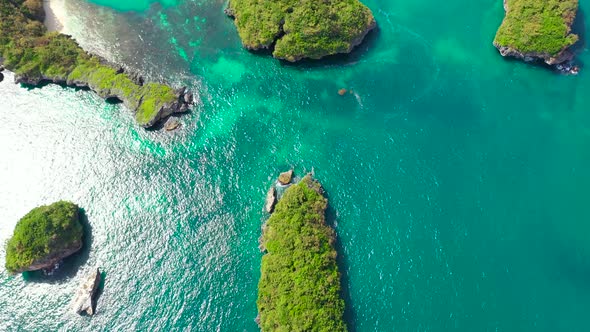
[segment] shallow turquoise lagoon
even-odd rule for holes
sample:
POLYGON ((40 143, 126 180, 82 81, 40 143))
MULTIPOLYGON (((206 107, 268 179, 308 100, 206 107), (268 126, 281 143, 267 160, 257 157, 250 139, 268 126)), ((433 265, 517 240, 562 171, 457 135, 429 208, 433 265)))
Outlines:
MULTIPOLYGON (((223 15, 225 1, 123 2, 88 2, 72 0, 65 4, 66 28, 86 49, 146 73, 147 78, 188 86, 198 92, 201 101, 192 113, 180 119, 184 126, 175 133, 141 130, 125 107, 106 103, 91 93, 54 86, 28 90, 10 83, 10 75, 0 86, 0 242, 7 240, 17 220, 34 206, 60 199, 76 200, 84 209, 93 234, 83 254, 65 261, 64 268, 51 277, 38 274, 11 276, 0 266, 0 330, 128 331, 133 330, 256 331, 256 294, 261 254, 257 249, 266 191, 279 172, 294 167, 298 177, 313 169, 327 191, 330 203, 329 219, 336 229, 346 303, 346 318, 350 331, 582 331, 590 330, 590 174, 590 77, 587 67, 576 77, 560 76, 544 68, 502 59, 490 43, 503 16, 501 0, 445 1, 367 0, 380 26, 360 48, 347 57, 290 65, 243 50, 232 22, 223 15), (95 317, 73 315, 68 306, 82 276, 95 264, 103 268, 107 277, 95 317), (339 96, 341 87, 353 92, 339 96)), ((583 43, 578 60, 590 64, 590 55, 583 43)), ((590 3, 582 2, 582 13, 590 12, 590 3)))

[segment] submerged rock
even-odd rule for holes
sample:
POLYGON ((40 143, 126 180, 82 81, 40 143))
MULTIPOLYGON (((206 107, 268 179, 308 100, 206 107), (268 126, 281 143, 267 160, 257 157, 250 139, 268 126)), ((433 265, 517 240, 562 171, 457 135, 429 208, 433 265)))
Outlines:
POLYGON ((272 213, 274 209, 274 207, 277 201, 277 194, 275 186, 273 184, 269 190, 266 196, 265 211, 268 213, 272 213))
POLYGON ((94 315, 94 302, 96 293, 101 279, 101 275, 98 267, 93 269, 92 273, 85 278, 82 282, 73 300, 73 308, 76 313, 80 314, 84 312, 89 315, 94 315))
POLYGON ((293 170, 289 170, 289 171, 281 173, 279 176, 278 180, 281 185, 286 185, 290 183, 292 179, 293 174, 293 170))
POLYGON ((343 88, 339 90, 338 89, 338 94, 341 96, 345 95, 347 92, 347 90, 343 88))

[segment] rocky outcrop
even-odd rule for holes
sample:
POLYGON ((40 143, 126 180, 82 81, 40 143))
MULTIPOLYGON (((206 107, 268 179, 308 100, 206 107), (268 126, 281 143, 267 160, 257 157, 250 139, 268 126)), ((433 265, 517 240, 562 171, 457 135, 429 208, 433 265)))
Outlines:
POLYGON ((171 118, 169 118, 164 125, 165 130, 168 131, 172 131, 178 129, 181 125, 179 121, 175 119, 171 118))
POLYGON ((293 170, 289 170, 289 171, 281 173, 278 178, 278 182, 282 185, 287 185, 291 182, 293 174, 293 170))
POLYGON ((572 32, 572 26, 576 17, 578 5, 578 0, 545 0, 541 2, 537 0, 503 0, 505 17, 497 33, 493 43, 502 56, 520 59, 526 62, 541 61, 551 66, 572 62, 575 53, 570 49, 578 41, 578 36, 572 32))
POLYGON ((527 53, 521 52, 513 48, 506 46, 501 46, 496 43, 493 44, 498 50, 502 56, 507 57, 513 57, 522 60, 526 62, 531 62, 540 60, 544 62, 549 65, 555 65, 567 62, 573 60, 575 54, 567 48, 563 50, 555 56, 552 56, 546 53, 527 53))
POLYGON ((85 278, 83 279, 81 284, 74 297, 72 302, 72 306, 75 312, 79 314, 85 313, 89 315, 93 315, 95 307, 95 296, 97 292, 101 279, 101 274, 99 268, 94 268, 92 272, 85 278))
POLYGON ((274 209, 275 205, 277 201, 277 192, 275 187, 273 184, 267 193, 266 197, 265 206, 265 211, 268 213, 272 213, 274 209))

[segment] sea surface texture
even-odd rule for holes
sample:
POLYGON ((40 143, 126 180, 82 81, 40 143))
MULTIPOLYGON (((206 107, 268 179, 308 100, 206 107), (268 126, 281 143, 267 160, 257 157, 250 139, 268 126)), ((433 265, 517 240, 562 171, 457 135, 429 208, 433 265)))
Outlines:
MULTIPOLYGON (((258 249, 265 194, 280 172, 293 167, 298 177, 313 170, 330 198, 329 219, 336 231, 348 326, 351 331, 590 331, 590 68, 583 68, 579 76, 561 76, 545 68, 503 59, 491 44, 504 13, 501 0, 462 1, 364 0, 376 17, 379 26, 352 55, 291 65, 243 49, 232 21, 223 14, 226 1, 155 1, 61 0, 64 31, 74 36, 87 50, 145 73, 146 78, 191 87, 201 100, 191 113, 179 119, 184 125, 176 132, 146 131, 134 122, 132 113, 119 104, 109 104, 92 93, 53 85, 29 89, 13 84, 9 72, 0 86, 0 240, 6 242, 19 218, 36 206, 62 199, 74 201, 84 209, 89 233, 82 253, 64 261, 61 268, 49 277, 40 272, 11 276, 4 270, 5 248, 0 248, 0 331, 256 331, 256 302, 261 254, 258 249), (94 317, 77 316, 69 305, 80 281, 95 265, 105 272, 104 288, 94 317)), ((583 13, 590 13, 590 2, 581 0, 579 63, 590 64, 583 13)))

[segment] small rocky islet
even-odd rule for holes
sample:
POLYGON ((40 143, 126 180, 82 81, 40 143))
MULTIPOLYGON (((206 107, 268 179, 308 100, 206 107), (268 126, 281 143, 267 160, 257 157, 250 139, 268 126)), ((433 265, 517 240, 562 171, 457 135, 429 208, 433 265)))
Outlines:
MULTIPOLYGON (((6 252, 5 267, 9 273, 14 274, 30 271, 47 270, 53 270, 57 263, 79 251, 83 246, 83 229, 79 207, 74 203, 66 201, 59 201, 54 203, 34 208, 17 222, 12 237, 6 242, 6 252)), ((96 296, 101 279, 101 274, 99 268, 94 268, 90 274, 83 280, 72 302, 73 310, 79 314, 84 312, 89 315, 93 315, 94 311, 96 296)))
POLYGON ((85 313, 88 315, 93 315, 95 310, 95 302, 97 293, 101 280, 101 270, 97 267, 92 269, 90 273, 83 279, 72 301, 72 306, 75 313, 80 314, 85 313))
POLYGON ((346 331, 346 325, 343 318, 344 310, 344 301, 341 297, 340 275, 336 261, 337 253, 335 249, 336 236, 334 231, 326 222, 325 215, 328 203, 320 183, 309 174, 299 182, 288 187, 276 205, 274 211, 262 227, 262 235, 260 239, 260 248, 264 253, 261 263, 261 274, 258 286, 258 297, 257 301, 258 315, 256 320, 262 331, 346 331))
POLYGON ((250 50, 270 49, 275 58, 292 62, 298 61, 302 59, 318 59, 331 55, 351 52, 353 48, 360 44, 368 33, 376 27, 376 22, 370 9, 358 0, 329 0, 321 1, 305 0, 301 1, 287 0, 230 0, 225 12, 229 16, 233 18, 243 45, 250 50))
POLYGON ((49 205, 37 207, 33 209, 17 222, 12 237, 6 242, 6 259, 5 266, 8 271, 13 274, 44 269, 50 269, 61 260, 79 251, 82 247, 83 228, 80 219, 80 213, 77 204, 65 201, 60 201, 49 205))
POLYGON ((570 49, 580 38, 571 31, 578 11, 578 0, 504 0, 505 17, 497 32, 493 44, 498 49, 502 56, 514 57, 527 61, 541 60, 548 65, 555 65, 557 69, 567 68, 569 72, 573 74, 577 73, 577 67, 566 64, 574 59, 574 52, 570 49))
POLYGON ((16 82, 35 86, 47 82, 91 89, 104 99, 117 99, 134 112, 137 123, 144 127, 151 127, 172 114, 188 111, 193 102, 193 95, 185 88, 175 89, 167 85, 153 82, 145 83, 142 77, 136 74, 128 73, 120 66, 114 65, 97 56, 86 53, 70 36, 54 32, 48 32, 42 22, 45 15, 42 0, 0 0, 0 64, 15 73, 16 82))

